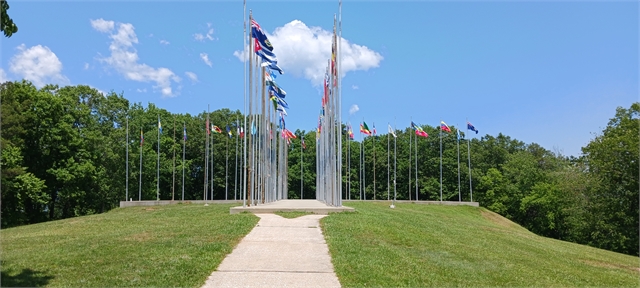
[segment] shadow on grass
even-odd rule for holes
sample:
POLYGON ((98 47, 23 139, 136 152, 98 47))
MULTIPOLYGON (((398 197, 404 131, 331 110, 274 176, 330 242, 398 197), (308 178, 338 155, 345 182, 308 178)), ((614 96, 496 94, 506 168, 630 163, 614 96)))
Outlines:
POLYGON ((55 278, 40 271, 36 271, 27 268, 22 270, 19 274, 12 273, 8 273, 5 271, 0 272, 0 286, 5 287, 43 287, 47 285, 51 279, 55 278))

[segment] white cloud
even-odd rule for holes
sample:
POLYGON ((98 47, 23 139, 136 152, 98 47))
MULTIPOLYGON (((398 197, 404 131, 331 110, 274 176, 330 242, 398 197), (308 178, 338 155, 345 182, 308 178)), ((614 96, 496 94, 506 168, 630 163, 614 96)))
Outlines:
POLYGON ((198 82, 198 79, 196 74, 192 72, 187 71, 187 72, 184 73, 192 80, 193 84, 194 83, 198 82))
MULTIPOLYGON (((138 39, 134 31, 134 26, 129 23, 117 23, 118 28, 116 32, 109 35, 112 41, 109 47, 111 54, 110 56, 99 60, 107 64, 123 75, 126 79, 141 82, 156 82, 154 88, 160 90, 163 96, 177 96, 171 87, 172 81, 178 83, 182 80, 169 69, 164 67, 156 68, 151 67, 145 64, 138 63, 139 58, 136 50, 132 45, 138 43, 138 39)), ((102 20, 92 20, 92 24, 97 31, 104 32, 95 27, 94 22, 102 20)))
POLYGON ((162 44, 166 45, 170 44, 170 42, 165 40, 160 40, 160 44, 162 44))
POLYGON ((359 108, 358 105, 354 104, 354 106, 353 104, 349 110, 349 114, 352 115, 356 113, 358 110, 359 112, 359 108))
POLYGON ((114 29, 114 21, 107 21, 101 18, 100 19, 94 20, 90 20, 91 22, 92 27, 96 30, 103 33, 110 32, 114 29))
MULTIPOLYGON (((284 71, 298 77, 303 77, 311 81, 314 86, 321 86, 327 66, 327 62, 331 55, 332 32, 318 27, 308 27, 301 21, 295 20, 280 27, 276 28, 273 34, 267 33, 268 37, 274 48, 274 52, 278 58, 278 64, 284 71)), ((378 67, 383 58, 380 54, 364 46, 351 43, 343 37, 341 45, 341 77, 345 76, 347 72, 367 69, 378 67)), ((245 51, 235 51, 233 55, 244 61, 247 53, 245 46, 245 51)))
POLYGON ((352 85, 352 89, 354 90, 358 90, 360 88, 356 85, 352 85))
MULTIPOLYGON (((207 23, 208 32, 205 34, 198 33, 194 34, 194 39, 198 41, 205 41, 205 39, 214 40, 214 39, 212 36, 214 32, 214 30, 215 29, 211 28, 211 23, 207 23)), ((216 39, 217 41, 217 38, 216 39)))
POLYGON ((208 57, 208 54, 206 53, 200 53, 200 57, 204 62, 206 64, 210 67, 212 67, 212 63, 208 57))
POLYGON ((85 62, 84 66, 84 70, 88 70, 90 68, 90 64, 85 62))
POLYGON ((1 67, 0 69, 0 84, 5 82, 9 81, 5 72, 1 67))
POLYGON ((35 86, 40 87, 44 86, 46 84, 59 84, 64 85, 69 84, 68 78, 61 74, 62 68, 62 64, 56 55, 46 46, 37 45, 27 49, 24 43, 16 47, 19 52, 10 59, 10 71, 15 74, 19 75, 24 79, 31 81, 35 86))
POLYGON ((146 88, 142 89, 138 88, 136 91, 140 93, 146 93, 147 91, 147 89, 146 88))

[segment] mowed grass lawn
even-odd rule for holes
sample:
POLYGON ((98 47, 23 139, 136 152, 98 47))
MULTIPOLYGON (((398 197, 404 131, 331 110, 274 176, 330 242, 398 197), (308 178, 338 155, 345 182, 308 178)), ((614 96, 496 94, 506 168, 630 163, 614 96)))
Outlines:
POLYGON ((224 258, 257 223, 260 218, 246 213, 230 215, 229 210, 234 204, 214 204, 210 206, 179 204, 175 205, 144 207, 135 207, 115 209, 107 213, 6 229, 2 230, 0 237, 2 250, 1 265, 1 287, 22 286, 121 287, 139 286, 186 287, 200 287, 224 258))
POLYGON ((398 203, 395 209, 388 208, 390 203, 378 202, 344 202, 343 205, 356 208, 356 212, 331 214, 320 221, 331 254, 334 267, 341 284, 346 287, 360 286, 389 287, 405 286, 416 287, 482 286, 519 287, 524 286, 549 287, 640 287, 639 258, 581 245, 538 236, 502 217, 483 208, 463 206, 426 205, 406 203, 398 203))

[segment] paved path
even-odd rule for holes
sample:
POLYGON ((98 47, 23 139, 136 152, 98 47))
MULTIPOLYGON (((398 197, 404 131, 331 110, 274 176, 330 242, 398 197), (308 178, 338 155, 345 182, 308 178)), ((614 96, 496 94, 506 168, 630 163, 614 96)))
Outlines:
POLYGON ((287 219, 274 214, 255 214, 261 218, 257 225, 222 262, 216 271, 209 276, 203 287, 341 287, 333 268, 330 255, 319 224, 319 219, 327 215, 308 215, 292 219, 287 219))

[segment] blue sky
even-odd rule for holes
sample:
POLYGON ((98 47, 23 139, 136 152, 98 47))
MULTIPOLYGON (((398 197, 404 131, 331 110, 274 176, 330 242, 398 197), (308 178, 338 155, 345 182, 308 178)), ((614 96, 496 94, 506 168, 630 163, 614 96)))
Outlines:
MULTIPOLYGON (((382 133, 389 122, 401 128, 409 126, 411 118, 416 123, 435 126, 442 120, 453 126, 463 125, 468 118, 483 135, 503 133, 526 143, 535 142, 552 151, 557 148, 565 155, 579 156, 582 147, 604 128, 618 105, 626 108, 639 99, 638 3, 634 1, 620 2, 421 2, 347 1, 342 6, 344 48, 343 117, 355 126, 362 120, 382 133), (355 104, 357 112, 349 113, 355 104)), ((87 84, 102 91, 122 92, 131 102, 153 103, 172 112, 198 114, 210 104, 212 110, 222 108, 243 109, 243 65, 238 56, 243 49, 243 1, 203 1, 181 2, 159 1, 98 1, 44 2, 10 0, 9 14, 18 25, 20 31, 11 38, 3 38, 0 59, 0 81, 28 78, 37 85, 52 83, 67 85, 87 84)), ((287 92, 288 111, 287 126, 290 130, 315 128, 320 107, 320 83, 330 51, 329 35, 338 6, 338 1, 248 1, 247 7, 268 35, 285 74, 275 79, 287 92)))

